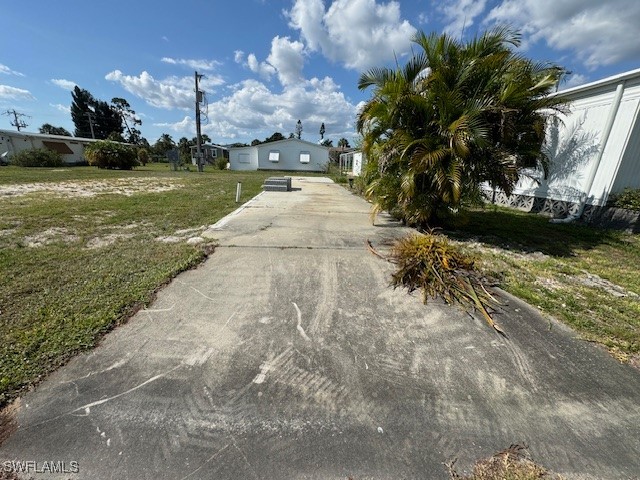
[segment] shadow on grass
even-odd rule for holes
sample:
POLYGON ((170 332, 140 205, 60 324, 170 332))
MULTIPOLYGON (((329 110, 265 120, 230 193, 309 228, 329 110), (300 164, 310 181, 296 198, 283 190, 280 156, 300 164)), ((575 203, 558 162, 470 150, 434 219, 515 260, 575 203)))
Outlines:
POLYGON ((485 244, 520 252, 540 252, 547 255, 557 257, 567 257, 574 256, 577 250, 586 250, 594 248, 602 244, 621 244, 621 232, 602 229, 578 223, 570 224, 553 224, 549 222, 549 218, 539 215, 500 207, 489 207, 485 209, 473 210, 445 226, 445 233, 452 238, 460 240, 476 239, 485 244))

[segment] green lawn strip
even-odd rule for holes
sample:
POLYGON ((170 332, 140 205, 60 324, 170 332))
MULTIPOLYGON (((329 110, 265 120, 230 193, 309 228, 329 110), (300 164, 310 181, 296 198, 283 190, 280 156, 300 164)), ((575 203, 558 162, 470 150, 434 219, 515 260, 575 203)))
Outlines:
MULTIPOLYGON (((95 345, 103 334, 124 321, 141 306, 148 304, 157 289, 178 273, 199 263, 205 256, 204 249, 181 243, 166 243, 156 240, 184 229, 194 229, 214 223, 239 205, 235 204, 236 182, 243 183, 242 202, 246 201, 258 193, 265 178, 274 173, 213 171, 203 173, 148 170, 145 175, 163 181, 167 178, 177 183, 180 187, 167 192, 137 193, 130 196, 114 194, 70 198, 39 193, 0 198, 0 385, 0 407, 77 353, 95 345), (28 247, 29 241, 48 231, 56 233, 38 247, 28 247), (110 238, 112 242, 98 248, 88 248, 93 240, 110 238)), ((124 172, 100 170, 88 167, 68 169, 66 180, 75 181, 85 179, 115 181, 140 176, 140 171, 124 172)), ((51 175, 51 169, 13 169, 20 182, 33 183, 51 175)), ((8 172, 3 166, 0 175, 8 172)))
POLYGON ((586 339, 605 345, 618 359, 625 360, 640 356, 640 297, 633 294, 640 294, 640 236, 611 230, 604 230, 582 225, 551 225, 546 217, 505 209, 489 208, 472 212, 467 223, 448 233, 479 254, 478 265, 486 274, 498 279, 502 288, 538 308, 543 312, 559 319, 570 325, 586 339), (616 296, 616 289, 621 290, 627 296, 616 296), (616 288, 610 289, 607 280, 616 288))

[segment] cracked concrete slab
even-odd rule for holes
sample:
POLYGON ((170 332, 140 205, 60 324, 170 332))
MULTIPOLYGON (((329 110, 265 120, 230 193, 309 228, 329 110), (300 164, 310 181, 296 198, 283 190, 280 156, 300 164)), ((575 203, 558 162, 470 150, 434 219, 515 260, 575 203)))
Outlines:
POLYGON ((35 478, 229 479, 242 478, 448 478, 443 463, 458 457, 458 467, 469 467, 473 461, 518 442, 527 443, 535 459, 568 478, 629 478, 640 475, 640 372, 617 362, 595 346, 577 339, 568 328, 547 320, 519 300, 502 293, 507 306, 497 319, 509 336, 505 339, 488 328, 483 320, 435 301, 425 306, 418 297, 388 287, 392 266, 366 251, 367 238, 379 250, 409 231, 384 215, 371 226, 368 203, 325 179, 293 178, 294 192, 265 192, 201 235, 221 244, 203 266, 179 276, 159 294, 154 304, 108 335, 98 348, 73 360, 16 403, 11 414, 15 431, 0 448, 0 461, 56 461, 77 467, 77 473, 28 473, 35 478))

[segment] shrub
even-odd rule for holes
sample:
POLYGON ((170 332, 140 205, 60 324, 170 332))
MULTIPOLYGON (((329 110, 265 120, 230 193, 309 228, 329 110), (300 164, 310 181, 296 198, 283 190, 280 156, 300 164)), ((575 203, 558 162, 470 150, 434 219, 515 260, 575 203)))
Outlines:
POLYGON ((147 149, 145 148, 140 148, 137 153, 137 155, 138 161, 141 165, 146 166, 146 164, 150 162, 150 155, 147 149))
POLYGON ((640 211, 640 189, 635 189, 625 188, 623 192, 613 196, 611 203, 613 207, 636 211, 640 211))
POLYGON ((100 168, 129 170, 138 164, 136 152, 133 147, 115 142, 107 141, 98 141, 91 144, 85 148, 85 155, 88 159, 89 165, 96 166, 100 168))
POLYGON ((484 286, 484 279, 475 272, 473 259, 448 242, 446 236, 430 234, 412 234, 397 241, 391 251, 391 259, 398 266, 392 277, 393 287, 404 286, 410 291, 422 290, 424 304, 429 298, 442 297, 448 304, 458 303, 466 308, 480 311, 487 323, 497 331, 503 333, 499 326, 493 320, 491 314, 496 301, 484 286))
POLYGON ((24 150, 12 155, 10 161, 11 164, 22 167, 60 167, 64 165, 64 162, 61 154, 47 149, 30 149, 28 150, 24 150))
POLYGON ((217 157, 215 161, 215 166, 220 170, 225 170, 227 167, 228 159, 223 156, 221 157, 217 157))

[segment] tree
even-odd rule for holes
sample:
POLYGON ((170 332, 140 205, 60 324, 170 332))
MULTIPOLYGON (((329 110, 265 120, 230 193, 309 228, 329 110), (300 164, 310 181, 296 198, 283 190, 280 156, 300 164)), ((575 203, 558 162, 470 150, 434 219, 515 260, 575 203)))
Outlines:
POLYGON ((152 149, 154 154, 162 156, 166 155, 167 152, 175 147, 176 145, 172 138, 169 134, 163 133, 153 146, 152 149))
POLYGON ((270 136, 271 137, 267 137, 263 143, 275 142, 276 141, 284 140, 286 138, 279 132, 275 132, 275 133, 270 136))
POLYGON ((296 125, 295 132, 297 138, 301 140, 301 136, 303 129, 301 120, 298 120, 296 125))
POLYGON ((350 148, 350 145, 347 139, 343 137, 344 138, 340 138, 337 144, 339 148, 343 149, 350 148))
POLYGON ((193 142, 189 141, 186 137, 179 138, 179 140, 177 145, 180 153, 180 158, 182 163, 191 163, 191 146, 195 145, 195 136, 193 142))
POLYGON ((94 126, 95 139, 106 139, 113 134, 114 138, 121 138, 123 142, 125 140, 122 136, 124 129, 122 119, 118 111, 108 103, 97 99, 94 104, 95 121, 94 126))
POLYGON ((375 68, 360 76, 359 89, 373 88, 372 98, 365 104, 358 118, 358 129, 363 137, 363 149, 369 159, 367 196, 374 201, 374 211, 387 210, 395 212, 408 224, 427 227, 454 212, 479 193, 480 184, 484 182, 510 193, 525 168, 539 167, 546 171, 549 163, 541 152, 547 118, 563 108, 564 101, 558 97, 550 97, 563 70, 555 65, 535 63, 514 52, 511 48, 520 44, 520 35, 506 28, 496 28, 465 43, 445 35, 418 33, 413 40, 423 51, 412 56, 406 65, 395 69, 375 68))
POLYGON ((319 131, 321 138, 320 140, 322 141, 324 137, 325 132, 325 130, 326 132, 324 123, 322 123, 319 131))
POLYGON ((321 140, 320 145, 327 147, 333 147, 333 141, 329 139, 326 139, 322 141, 321 140))
POLYGON ((132 109, 128 101, 123 98, 118 97, 114 97, 111 102, 113 107, 120 117, 122 123, 127 133, 126 142, 134 144, 138 144, 142 141, 141 132, 135 127, 142 124, 142 121, 136 116, 136 112, 132 109))
MULTIPOLYGON (((201 134, 201 144, 213 143, 210 137, 206 134, 201 134)), ((191 141, 191 144, 195 146, 197 143, 197 137, 193 137, 191 141)))
POLYGON ((70 109, 71 115, 75 128, 74 135, 77 137, 92 138, 92 133, 89 115, 93 115, 93 105, 95 104, 95 100, 91 94, 88 91, 75 86, 73 91, 71 92, 72 98, 72 103, 70 109))
POLYGON ((59 135, 64 136, 72 136, 71 133, 62 127, 56 127, 48 123, 44 123, 39 129, 39 132, 43 134, 59 135))
POLYGON ((258 139, 254 139, 253 141, 252 139, 251 146, 261 145, 259 144, 263 143, 258 139))

